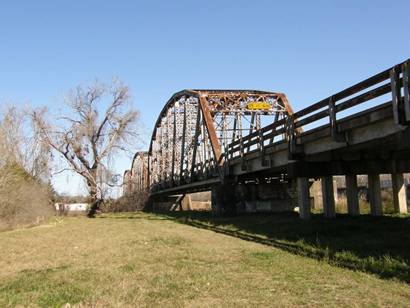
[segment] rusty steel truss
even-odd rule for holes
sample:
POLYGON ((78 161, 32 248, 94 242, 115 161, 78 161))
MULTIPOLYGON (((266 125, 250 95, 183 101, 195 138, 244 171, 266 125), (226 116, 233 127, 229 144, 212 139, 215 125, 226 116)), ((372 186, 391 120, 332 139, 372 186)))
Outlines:
POLYGON ((132 162, 131 169, 124 172, 123 181, 123 194, 126 195, 132 193, 132 192, 145 191, 149 188, 149 184, 148 179, 149 181, 148 170, 148 152, 144 151, 138 151, 134 156, 132 162))
MULTIPOLYGON (((148 164, 149 186, 152 191, 156 191, 218 176, 220 169, 227 157, 229 144, 241 141, 243 137, 258 131, 264 126, 286 119, 293 111, 284 93, 279 93, 249 90, 184 90, 173 95, 163 108, 157 121, 153 132, 148 154, 148 164)), ((252 147, 259 147, 258 143, 252 147)), ((244 150, 251 151, 251 147, 244 150)), ((274 142, 273 137, 270 143, 274 142)))
POLYGON ((146 190, 149 184, 148 181, 149 177, 148 176, 148 152, 144 151, 140 151, 142 152, 137 152, 134 156, 132 163, 131 170, 131 176, 132 190, 135 191, 141 191, 146 190))
POLYGON ((123 182, 122 186, 123 190, 123 195, 128 195, 132 193, 133 189, 132 185, 131 184, 132 179, 132 175, 130 170, 125 170, 124 174, 123 175, 123 182))

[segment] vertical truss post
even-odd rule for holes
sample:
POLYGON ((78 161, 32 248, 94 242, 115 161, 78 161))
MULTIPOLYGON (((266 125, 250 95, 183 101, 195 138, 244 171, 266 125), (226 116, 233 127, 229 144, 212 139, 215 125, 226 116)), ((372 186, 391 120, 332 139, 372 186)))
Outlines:
POLYGON ((242 125, 242 123, 241 118, 238 124, 239 126, 238 134, 239 132, 239 149, 240 153, 239 153, 241 160, 241 166, 242 170, 246 170, 246 167, 244 159, 244 151, 245 151, 243 143, 242 125))
POLYGON ((151 157, 151 153, 148 152, 147 157, 147 187, 149 190, 151 185, 150 180, 151 180, 150 177, 151 177, 150 162, 152 155, 151 157))
POLYGON ((258 129, 259 147, 259 148, 261 152, 261 165, 263 166, 267 166, 267 162, 265 158, 265 150, 263 134, 262 128, 259 121, 258 129))
POLYGON ((293 159, 294 158, 294 154, 296 154, 296 139, 294 123, 293 115, 288 115, 287 122, 286 121, 287 129, 288 147, 289 151, 289 155, 290 159, 293 159))
POLYGON ((177 118, 176 114, 177 112, 176 107, 176 103, 174 100, 174 104, 173 108, 174 112, 173 121, 173 136, 172 140, 173 144, 172 155, 172 167, 171 174, 172 184, 175 185, 175 161, 176 155, 175 157, 176 139, 176 122, 177 118))
MULTIPOLYGON (((161 122, 161 125, 159 129, 160 134, 159 138, 160 138, 159 160, 160 164, 159 165, 159 173, 158 178, 159 176, 159 182, 163 182, 164 158, 164 150, 162 144, 163 146, 163 126, 161 122)), ((162 120, 161 121, 162 123, 162 120)))
POLYGON ((402 66, 403 78, 403 82, 404 104, 405 118, 406 122, 410 122, 410 84, 409 80, 410 72, 410 60, 405 61, 402 66))
POLYGON ((390 70, 391 89, 392 95, 392 103, 394 120, 396 124, 403 124, 403 120, 401 114, 401 105, 400 80, 399 76, 400 72, 399 68, 396 66, 390 70))
POLYGON ((198 145, 198 141, 200 133, 200 128, 201 110, 199 105, 198 103, 197 111, 197 115, 195 131, 193 147, 192 161, 190 177, 191 177, 191 181, 193 179, 195 172, 196 158, 198 145))
POLYGON ((184 99, 184 104, 183 125, 182 134, 181 151, 180 170, 180 174, 179 174, 181 183, 183 180, 183 169, 184 163, 185 145, 186 131, 187 113, 187 109, 186 104, 187 106, 187 101, 188 100, 184 99))
POLYGON ((346 140, 343 134, 342 134, 338 131, 336 113, 336 109, 335 102, 333 97, 332 95, 329 99, 328 107, 331 131, 331 135, 333 139, 337 142, 345 142, 346 140))
MULTIPOLYGON (((273 144, 277 127, 276 127, 272 129, 272 137, 270 139, 269 144, 273 144)), ((279 119, 279 112, 276 112, 275 115, 273 123, 276 123, 279 119)))
POLYGON ((170 161, 171 158, 169 154, 170 154, 170 145, 169 141, 170 137, 169 124, 170 119, 169 118, 169 110, 167 110, 165 120, 165 128, 164 139, 162 145, 163 148, 165 148, 164 163, 164 171, 163 169, 164 175, 164 181, 167 186, 169 186, 170 181, 169 180, 169 167, 171 162, 170 161))
MULTIPOLYGON (((235 141, 236 137, 237 123, 238 115, 239 114, 235 113, 235 116, 233 124, 233 129, 232 134, 231 143, 235 141)), ((233 153, 234 152, 230 153, 230 158, 233 158, 233 153)))
POLYGON ((201 130, 201 134, 203 137, 203 161, 202 172, 207 178, 207 174, 204 172, 207 171, 207 161, 209 158, 207 144, 207 135, 205 134, 205 130, 206 130, 204 126, 205 126, 204 122, 202 120, 201 130))
MULTIPOLYGON (((253 132, 255 124, 254 125, 255 121, 255 113, 252 113, 251 118, 251 122, 249 132, 250 135, 253 132)), ((249 153, 250 149, 250 145, 248 145, 247 149, 247 153, 249 153)), ((247 140, 248 144, 250 144, 248 143, 252 140, 250 139, 247 140)))
POLYGON ((261 127, 260 116, 259 114, 255 114, 255 129, 258 134, 258 140, 259 142, 257 144, 257 148, 259 149, 261 148, 260 143, 259 136, 260 138, 261 131, 261 127))

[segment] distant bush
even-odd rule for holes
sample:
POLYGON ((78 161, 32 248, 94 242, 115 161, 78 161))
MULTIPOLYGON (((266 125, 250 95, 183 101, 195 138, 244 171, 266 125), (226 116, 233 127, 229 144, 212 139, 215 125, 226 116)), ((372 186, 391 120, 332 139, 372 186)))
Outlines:
POLYGON ((143 191, 141 192, 135 192, 129 195, 125 195, 117 199, 113 199, 105 200, 100 208, 101 212, 107 213, 111 212, 130 212, 143 210, 146 205, 148 201, 148 192, 143 191))
POLYGON ((381 197, 383 205, 383 212, 387 214, 391 214, 395 212, 394 208, 393 199, 393 193, 392 189, 382 189, 381 192, 381 197))
MULTIPOLYGON (((344 196, 343 198, 339 198, 337 202, 336 203, 336 212, 341 214, 345 214, 348 213, 348 209, 347 200, 344 196)), ((359 199, 359 205, 360 213, 363 214, 369 214, 370 212, 370 207, 369 203, 364 200, 360 198, 359 199)))
POLYGON ((49 188, 31 176, 20 166, 16 163, 9 163, 0 167, 0 230, 36 224, 44 220, 55 213, 51 200, 51 194, 49 188))
MULTIPOLYGON (((381 196, 383 211, 383 213, 387 214, 391 214, 394 213, 393 196, 392 189, 388 188, 386 189, 381 189, 381 196)), ((342 197, 344 198, 339 198, 339 199, 336 204, 336 212, 339 213, 347 213, 348 211, 347 201, 346 197, 342 197)), ((362 214, 370 214, 370 206, 369 202, 366 201, 361 198, 359 198, 359 202, 360 212, 362 214)))

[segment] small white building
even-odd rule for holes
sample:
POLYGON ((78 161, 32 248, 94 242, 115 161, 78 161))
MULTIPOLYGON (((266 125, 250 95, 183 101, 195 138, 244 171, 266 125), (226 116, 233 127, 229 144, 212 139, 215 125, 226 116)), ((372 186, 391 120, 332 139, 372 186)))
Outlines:
POLYGON ((55 207, 58 212, 61 213, 80 212, 84 212, 88 210, 89 206, 89 204, 87 203, 55 203, 55 207))

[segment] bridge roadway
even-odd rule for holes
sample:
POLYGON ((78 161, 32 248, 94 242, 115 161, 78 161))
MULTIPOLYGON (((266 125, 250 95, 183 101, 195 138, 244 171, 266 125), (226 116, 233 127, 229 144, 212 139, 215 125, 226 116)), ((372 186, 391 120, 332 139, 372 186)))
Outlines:
MULTIPOLYGON (((291 209, 298 206, 301 219, 309 219, 311 204, 310 187, 313 180, 320 180, 324 214, 327 218, 336 216, 332 175, 345 175, 349 215, 356 215, 360 213, 357 191, 357 175, 368 175, 371 215, 382 215, 380 183, 380 174, 392 174, 394 204, 397 212, 407 212, 403 173, 410 172, 410 85, 409 81, 410 61, 407 60, 346 89, 294 113, 285 94, 245 90, 185 90, 174 95, 163 109, 154 130, 149 152, 145 154, 147 173, 146 179, 140 188, 149 188, 152 202, 168 196, 207 190, 212 190, 212 209, 218 213, 232 213, 249 210, 249 205, 246 200, 271 199, 270 208, 291 209), (268 118, 269 124, 262 126, 264 118, 268 118), (244 127, 243 123, 249 123, 249 127, 244 127), (188 119, 188 109, 192 117, 188 119)), ((142 177, 131 178, 131 182, 142 177)))

